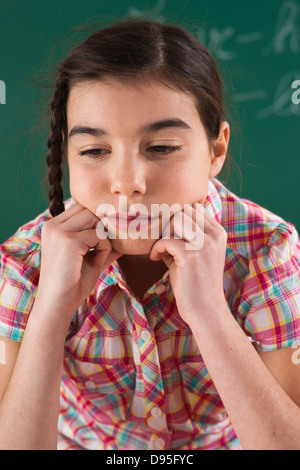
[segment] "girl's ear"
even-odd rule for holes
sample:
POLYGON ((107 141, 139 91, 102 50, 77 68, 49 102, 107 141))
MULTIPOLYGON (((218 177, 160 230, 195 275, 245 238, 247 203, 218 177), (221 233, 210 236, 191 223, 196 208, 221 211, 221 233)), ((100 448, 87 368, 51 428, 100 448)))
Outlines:
POLYGON ((209 178, 217 176, 221 171, 225 161, 230 137, 230 128, 228 122, 222 121, 219 128, 219 134, 216 140, 214 141, 212 151, 211 167, 210 170, 209 178))

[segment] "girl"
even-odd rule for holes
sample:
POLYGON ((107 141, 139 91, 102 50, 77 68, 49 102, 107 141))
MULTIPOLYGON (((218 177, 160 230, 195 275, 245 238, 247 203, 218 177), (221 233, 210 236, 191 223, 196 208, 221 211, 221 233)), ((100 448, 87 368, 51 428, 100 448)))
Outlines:
POLYGON ((299 237, 295 227, 266 209, 231 192, 216 178, 225 163, 230 131, 224 116, 221 78, 212 57, 193 36, 179 27, 143 20, 124 20, 95 33, 75 48, 59 67, 51 105, 51 128, 47 155, 50 207, 34 220, 23 226, 1 246, 0 333, 5 349, 5 364, 1 365, 0 446, 4 449, 300 449, 300 369, 297 365, 297 343, 300 327, 299 237), (132 208, 137 206, 146 238, 131 236, 132 208), (165 231, 161 214, 149 217, 150 209, 162 204, 170 210, 168 235, 165 231), (64 201, 61 180, 63 163, 68 166, 71 199, 64 201), (98 212, 102 203, 116 209, 115 227, 111 215, 98 212), (204 238, 195 242, 186 221, 204 238), (150 230, 156 220, 160 235, 156 239, 150 230))

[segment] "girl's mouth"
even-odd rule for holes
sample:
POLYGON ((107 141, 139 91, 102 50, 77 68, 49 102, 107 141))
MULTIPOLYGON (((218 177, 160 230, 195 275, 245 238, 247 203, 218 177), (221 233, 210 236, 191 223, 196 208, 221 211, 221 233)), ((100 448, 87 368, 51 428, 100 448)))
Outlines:
POLYGON ((159 216, 155 217, 151 217, 139 215, 133 216, 126 214, 120 214, 118 213, 114 216, 108 216, 107 218, 108 224, 114 226, 120 230, 130 231, 134 230, 135 231, 141 230, 140 231, 147 229, 150 226, 159 221, 159 216))

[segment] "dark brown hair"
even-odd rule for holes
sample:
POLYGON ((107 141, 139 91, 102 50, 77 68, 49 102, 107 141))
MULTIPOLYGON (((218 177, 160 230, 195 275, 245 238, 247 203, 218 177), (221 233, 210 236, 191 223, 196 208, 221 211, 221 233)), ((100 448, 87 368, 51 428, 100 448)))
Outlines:
POLYGON ((62 134, 67 135, 67 122, 66 109, 68 97, 71 87, 80 82, 90 80, 100 80, 104 78, 111 77, 124 81, 153 79, 169 87, 189 93, 193 96, 199 115, 207 134, 210 143, 218 137, 220 124, 224 117, 223 85, 220 73, 212 56, 202 44, 190 33, 178 26, 165 24, 150 20, 122 20, 95 32, 77 46, 73 48, 68 56, 58 67, 54 92, 50 101, 51 111, 51 117, 50 121, 51 131, 47 142, 48 152, 46 157, 48 168, 47 180, 50 186, 49 193, 49 209, 52 216, 56 216, 64 211, 64 202, 62 184, 62 165, 65 160, 64 144, 62 134))

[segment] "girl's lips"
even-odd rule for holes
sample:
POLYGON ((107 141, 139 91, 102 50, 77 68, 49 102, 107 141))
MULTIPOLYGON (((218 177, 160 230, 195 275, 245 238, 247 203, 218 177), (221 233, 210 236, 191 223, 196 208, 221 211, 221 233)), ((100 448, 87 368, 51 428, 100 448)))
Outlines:
POLYGON ((153 218, 153 217, 131 216, 121 214, 117 214, 114 216, 108 216, 107 221, 112 225, 119 229, 124 230, 132 229, 137 230, 142 230, 146 228, 153 223, 159 220, 159 216, 153 218), (134 224, 133 221, 137 221, 134 224))

